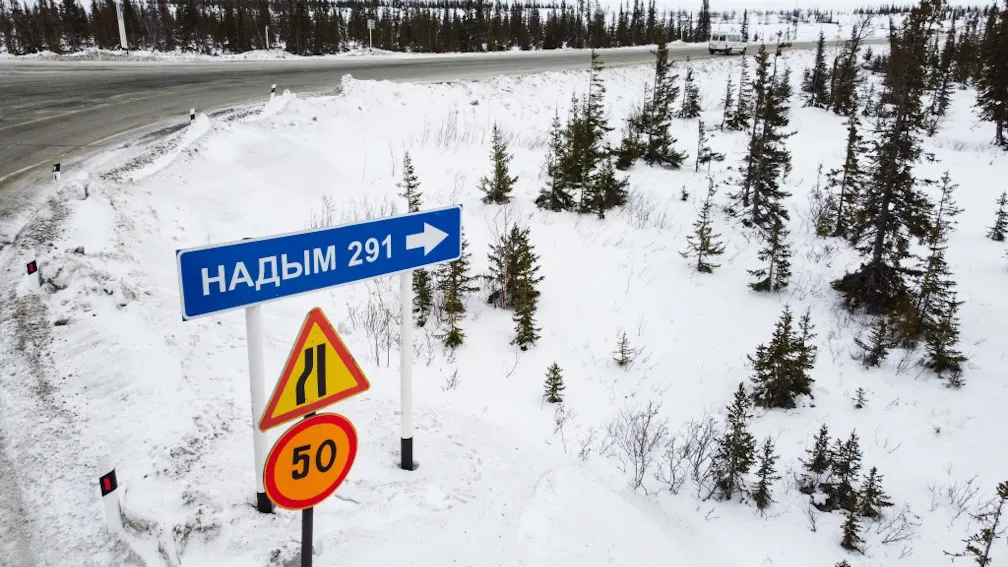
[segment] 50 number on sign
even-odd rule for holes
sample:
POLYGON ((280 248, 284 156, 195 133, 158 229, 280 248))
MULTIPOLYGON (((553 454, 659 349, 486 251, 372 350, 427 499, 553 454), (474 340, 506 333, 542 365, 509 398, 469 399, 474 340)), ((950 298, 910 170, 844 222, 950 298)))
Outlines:
POLYGON ((292 510, 301 510, 315 506, 331 495, 345 479, 356 457, 358 441, 356 431, 347 418, 337 414, 317 414, 299 422, 281 436, 268 455, 264 471, 264 483, 268 496, 279 507, 292 510))

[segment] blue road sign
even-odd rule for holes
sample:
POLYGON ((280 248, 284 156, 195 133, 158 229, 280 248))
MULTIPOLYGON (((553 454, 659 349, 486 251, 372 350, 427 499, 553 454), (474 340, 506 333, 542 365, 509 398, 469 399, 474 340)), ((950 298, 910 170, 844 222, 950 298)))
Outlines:
POLYGON ((176 256, 183 316, 184 320, 401 272, 457 259, 461 256, 461 205, 333 227, 215 245, 177 250, 176 256))

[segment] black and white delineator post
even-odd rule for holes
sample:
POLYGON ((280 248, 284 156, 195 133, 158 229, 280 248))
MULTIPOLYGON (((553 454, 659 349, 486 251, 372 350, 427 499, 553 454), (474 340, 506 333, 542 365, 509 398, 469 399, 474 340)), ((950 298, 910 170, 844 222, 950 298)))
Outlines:
POLYGON ((372 33, 375 28, 375 19, 368 19, 367 26, 368 24, 369 38, 369 51, 373 51, 372 33))
POLYGON ((122 532, 123 527, 119 495, 117 491, 118 485, 114 464, 110 454, 105 454, 99 461, 99 486, 103 502, 109 532, 114 534, 122 532))
POLYGON ((258 511, 264 513, 273 513, 274 506, 265 491, 263 474, 269 447, 265 433, 256 426, 258 420, 266 405, 264 385, 265 381, 264 372, 263 338, 261 305, 253 305, 245 309, 250 388, 252 411, 252 427, 254 451, 254 461, 257 498, 256 505, 258 511))
MULTIPOLYGON (((273 513, 274 505, 266 493, 264 485, 264 469, 269 450, 266 434, 257 427, 258 420, 265 409, 266 402, 261 305, 256 304, 245 308, 246 328, 252 419, 252 425, 256 490, 256 509, 262 513, 273 513)), ((243 239, 250 240, 251 236, 243 239)))
POLYGON ((122 0, 115 0, 115 4, 117 17, 121 48, 128 53, 128 46, 126 38, 124 19, 122 5, 122 0))
POLYGON ((195 108, 191 108, 190 111, 190 124, 192 124, 194 122, 195 118, 195 108))
POLYGON ((275 98, 276 94, 276 84, 272 84, 271 87, 271 93, 270 100, 272 100, 275 98))
POLYGON ((58 182, 61 177, 61 163, 55 163, 52 170, 53 174, 53 178, 54 182, 58 182))
POLYGON ((267 24, 265 27, 265 50, 269 51, 269 27, 267 24))
POLYGON ((400 274, 401 298, 400 366, 401 390, 401 469, 413 471, 417 468, 413 458, 412 380, 413 351, 412 340, 412 279, 413 269, 400 274))

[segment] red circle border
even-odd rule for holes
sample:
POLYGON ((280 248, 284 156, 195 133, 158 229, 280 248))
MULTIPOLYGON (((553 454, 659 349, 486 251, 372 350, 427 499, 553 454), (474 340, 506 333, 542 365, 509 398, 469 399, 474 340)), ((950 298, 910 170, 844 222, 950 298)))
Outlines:
POLYGON ((268 455, 264 468, 264 486, 268 495, 278 507, 293 510, 301 510, 315 506, 323 501, 333 494, 346 478, 355 461, 358 447, 358 436, 352 423, 345 417, 339 414, 329 413, 321 413, 300 421, 284 433, 276 442, 268 455), (301 500, 290 499, 281 494, 276 484, 274 476, 271 472, 275 469, 282 449, 299 433, 321 423, 335 425, 347 434, 349 445, 349 454, 346 466, 343 471, 336 479, 331 486, 313 498, 301 500))

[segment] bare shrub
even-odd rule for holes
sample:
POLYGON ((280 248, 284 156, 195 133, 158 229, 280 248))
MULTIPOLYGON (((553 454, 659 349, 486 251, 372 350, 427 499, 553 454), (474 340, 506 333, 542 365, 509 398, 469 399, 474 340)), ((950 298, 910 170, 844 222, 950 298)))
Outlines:
POLYGON ((875 531, 876 534, 881 536, 881 542, 886 545, 897 544, 906 544, 914 539, 917 533, 917 529, 922 523, 920 517, 913 513, 908 505, 904 505, 898 514, 889 515, 878 521, 875 531))
POLYGON ((445 382, 441 388, 443 392, 454 391, 457 387, 460 381, 459 373, 457 368, 454 368, 452 374, 446 377, 445 382))
POLYGON ((564 433, 564 428, 567 422, 575 417, 576 413, 568 409, 567 405, 564 403, 558 403, 554 410, 554 426, 553 433, 560 436, 564 451, 567 454, 567 448, 564 433))
POLYGON ((587 461, 590 458, 595 435, 596 428, 592 427, 588 429, 588 434, 581 440, 578 454, 578 458, 583 461, 587 461))
POLYGON ((396 215, 398 211, 396 203, 387 196, 383 196, 379 198, 366 195, 358 199, 351 199, 342 209, 339 219, 339 224, 345 224, 388 217, 396 215))
POLYGON ((648 228, 669 229, 672 225, 672 220, 668 214, 653 197, 637 189, 631 189, 628 194, 626 202, 621 209, 629 224, 635 228, 642 229, 648 228))
POLYGON ((690 477, 697 489, 699 498, 707 499, 712 495, 715 489, 715 478, 714 459, 720 430, 715 418, 708 413, 700 418, 691 420, 686 424, 684 433, 686 442, 682 449, 685 453, 684 457, 689 465, 690 477))
POLYGON ((398 339, 397 329, 401 321, 400 310, 396 296, 389 288, 388 277, 365 282, 368 288, 368 300, 363 304, 347 305, 348 318, 353 329, 363 329, 368 339, 369 353, 377 365, 381 365, 381 356, 384 352, 386 366, 390 366, 390 355, 392 347, 398 339))
POLYGON ((672 494, 678 494, 688 477, 686 461, 682 445, 681 443, 677 444, 678 440, 677 436, 671 436, 666 444, 661 463, 661 465, 655 475, 656 479, 664 484, 672 494))
POLYGON ((617 455, 622 465, 622 470, 631 474, 630 487, 635 490, 641 487, 646 474, 654 464, 656 451, 666 439, 668 430, 666 420, 658 418, 661 408, 661 403, 650 400, 645 407, 624 407, 619 413, 607 426, 607 439, 617 451, 617 455))
POLYGON ((812 500, 808 499, 804 511, 805 516, 808 522, 809 528, 812 533, 816 532, 817 530, 818 517, 821 512, 815 506, 812 500))
POLYGON ((321 197, 322 205, 320 212, 312 212, 307 229, 315 229, 329 227, 335 225, 335 205, 332 199, 328 194, 321 197))

